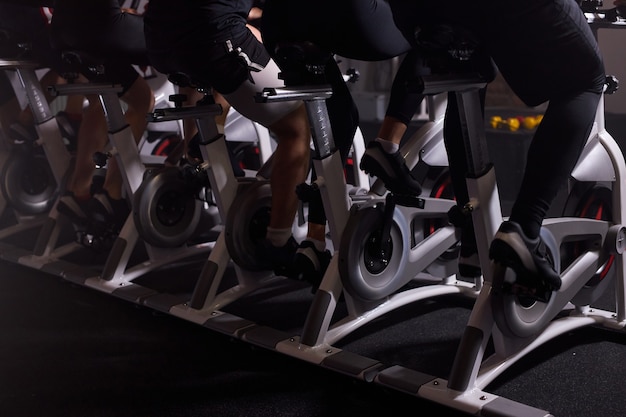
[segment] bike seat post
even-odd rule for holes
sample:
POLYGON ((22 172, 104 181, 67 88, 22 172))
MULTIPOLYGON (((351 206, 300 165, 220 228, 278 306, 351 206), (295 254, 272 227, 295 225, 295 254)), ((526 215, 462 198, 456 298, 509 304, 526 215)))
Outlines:
POLYGON ((320 160, 330 156, 336 150, 328 113, 325 101, 325 97, 322 98, 317 97, 305 100, 305 105, 310 123, 312 136, 314 147, 314 158, 320 160))
POLYGON ((478 89, 471 90, 456 92, 462 126, 463 136, 468 165, 467 184, 470 201, 463 209, 471 213, 474 224, 474 230, 484 281, 491 281, 491 268, 489 268, 488 247, 503 219, 494 166, 489 157, 478 89))
POLYGON ((209 180, 220 214, 225 218, 235 198, 238 188, 238 183, 234 173, 232 165, 229 158, 225 135, 219 132, 215 119, 215 116, 221 113, 222 109, 220 105, 213 103, 199 106, 201 108, 205 106, 210 106, 205 116, 196 118, 196 125, 200 134, 200 151, 204 160, 208 162, 210 170, 209 180))
POLYGON ((309 120, 314 148, 313 163, 317 177, 314 185, 321 191, 324 209, 327 214, 329 227, 334 247, 339 247, 340 238, 348 218, 349 210, 349 201, 346 195, 346 182, 343 172, 343 165, 340 154, 336 149, 326 103, 326 96, 316 96, 312 98, 304 98, 305 106, 309 120))
POLYGON ((480 262, 484 280, 490 280, 491 269, 489 268, 488 247, 502 221, 502 215, 493 164, 490 159, 486 140, 483 114, 480 93, 494 75, 495 70, 489 59, 479 52, 480 46, 473 35, 457 28, 443 27, 435 27, 418 34, 418 42, 424 49, 424 55, 431 69, 430 73, 421 77, 417 87, 421 93, 432 96, 443 92, 452 93, 456 96, 462 139, 467 164, 466 181, 470 201, 463 207, 463 211, 472 217, 480 262), (441 31, 455 36, 436 36, 441 31))
POLYGON ((53 118, 53 115, 39 83, 38 77, 35 72, 36 64, 27 62, 22 65, 17 66, 16 70, 27 97, 27 100, 32 110, 35 122, 39 124, 53 118))

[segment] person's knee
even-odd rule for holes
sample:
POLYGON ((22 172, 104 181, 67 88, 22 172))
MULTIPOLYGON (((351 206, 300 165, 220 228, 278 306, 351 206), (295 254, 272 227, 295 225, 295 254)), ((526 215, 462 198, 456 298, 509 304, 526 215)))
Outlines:
POLYGON ((304 105, 302 105, 286 115, 270 126, 270 130, 276 135, 279 141, 284 140, 296 141, 309 144, 309 126, 304 105))
POLYGON ((104 118, 104 115, 102 105, 99 96, 95 95, 87 95, 86 97, 87 101, 87 105, 84 109, 84 114, 91 115, 91 116, 98 115, 102 114, 104 118))
POLYGON ((121 98, 128 106, 129 110, 142 113, 146 113, 152 110, 155 104, 155 99, 153 91, 145 79, 139 76, 132 85, 121 98))

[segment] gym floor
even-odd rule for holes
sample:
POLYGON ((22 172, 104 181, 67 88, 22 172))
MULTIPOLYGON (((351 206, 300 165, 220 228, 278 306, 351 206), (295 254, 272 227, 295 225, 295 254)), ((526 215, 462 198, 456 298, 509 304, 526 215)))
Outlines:
MULTIPOLYGON (((278 353, 262 349, 186 321, 105 294, 20 265, 0 261, 0 415, 10 417, 100 417, 299 416, 427 416, 463 414, 406 394, 384 389, 278 353)), ((566 334, 537 349, 498 378, 486 391, 563 416, 576 417, 625 415, 626 405, 623 376, 626 372, 626 339, 623 333, 595 328, 583 328, 566 334)), ((391 364, 401 364, 431 375, 445 377, 448 373, 471 307, 470 301, 452 297, 443 298, 405 307, 356 332, 337 346, 391 364)), ((277 310, 253 297, 251 309, 241 302, 227 309, 240 316, 287 323, 303 316, 308 290, 295 291, 295 299, 282 298, 277 310)), ((184 279, 199 274, 199 265, 187 265, 170 271, 169 279, 184 279)))
MULTIPOLYGON (((464 414, 424 400, 347 377, 327 369, 251 345, 200 326, 15 263, 0 260, 0 417, 91 417, 308 416, 460 416, 464 414)), ((626 388, 623 377, 626 373, 626 338, 623 333, 589 326, 569 332, 536 349, 489 385, 486 391, 566 417, 617 416, 626 415, 626 388)), ((447 378, 472 302, 454 295, 405 306, 369 324, 338 343, 337 347, 390 364, 400 364, 424 373, 447 378)), ((295 284, 292 292, 268 300, 261 294, 227 306, 225 311, 285 330, 300 326, 311 298, 310 291, 295 284)), ((203 263, 189 261, 141 278, 155 286, 173 285, 181 292, 189 291, 203 263)), ((606 294, 599 304, 611 304, 612 294, 606 294)), ((626 130, 625 119, 612 128, 626 130)))

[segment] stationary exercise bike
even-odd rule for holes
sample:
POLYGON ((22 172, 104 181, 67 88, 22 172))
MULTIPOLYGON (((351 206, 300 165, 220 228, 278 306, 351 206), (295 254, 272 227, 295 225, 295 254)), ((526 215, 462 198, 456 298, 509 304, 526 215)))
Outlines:
MULTIPOLYGON (((342 163, 334 144, 325 102, 333 92, 323 77, 323 64, 325 58, 313 44, 295 43, 280 51, 285 60, 302 58, 314 60, 303 65, 305 74, 293 78, 305 81, 279 89, 267 89, 261 100, 269 102, 298 98, 304 100, 312 128, 315 150, 313 162, 319 178, 311 185, 320 191, 328 221, 329 234, 334 250, 334 255, 319 288, 315 295, 301 334, 277 345, 276 349, 316 362, 322 362, 328 354, 326 348, 367 323, 401 306, 416 300, 441 294, 465 292, 476 295, 476 283, 458 281, 446 275, 448 285, 438 287, 432 286, 426 291, 420 291, 419 295, 407 293, 394 297, 376 295, 364 297, 347 286, 341 275, 342 263, 352 266, 363 261, 362 257, 343 258, 343 252, 345 235, 353 233, 346 227, 361 205, 369 205, 371 201, 386 201, 375 190, 376 182, 369 193, 351 195, 342 181, 342 163), (347 313, 337 316, 337 303, 343 297, 347 313)), ((427 232, 428 237, 422 245, 421 270, 439 261, 456 243, 459 237, 456 228, 452 226, 441 227, 437 226, 427 232)), ((440 164, 440 158, 435 155, 440 151, 434 143, 441 135, 443 101, 441 95, 437 95, 445 84, 440 84, 425 93, 434 95, 431 102, 433 106, 432 119, 421 131, 421 136, 412 139, 412 143, 418 143, 421 149, 429 149, 431 163, 440 164)), ((445 199, 438 196, 405 200, 420 207, 430 220, 447 220, 447 213, 455 204, 451 198, 445 199)), ((374 231, 378 225, 367 218, 359 217, 359 230, 374 231)), ((363 249, 362 242, 348 245, 348 249, 363 249)), ((438 177, 444 178, 444 171, 441 166, 437 168, 438 177)), ((419 159, 419 153, 410 158, 414 165, 419 159)), ((432 185, 436 184, 437 176, 433 176, 432 185)), ((251 339, 251 335, 245 334, 244 338, 251 339)), ((284 67, 294 67, 287 62, 284 67)), ((406 232, 412 235, 414 228, 406 232)), ((390 269, 399 265, 388 265, 390 269)), ((433 186, 432 190, 443 188, 433 186)))
MULTIPOLYGON (((269 218, 269 212, 271 200, 271 191, 268 181, 255 183, 245 192, 239 194, 236 205, 245 209, 231 213, 226 223, 227 243, 231 254, 235 263, 242 268, 250 270, 258 270, 267 268, 263 261, 257 258, 254 252, 258 242, 264 238, 269 218)), ((356 196, 364 194, 370 188, 370 182, 368 178, 358 167, 358 163, 364 151, 364 140, 361 130, 357 128, 351 146, 349 159, 358 162, 353 165, 346 164, 346 168, 337 174, 343 176, 347 194, 356 196)), ((299 240, 303 238, 305 233, 304 226, 307 215, 304 211, 307 201, 306 193, 317 192, 316 186, 310 187, 303 183, 297 192, 302 202, 299 219, 294 227, 294 232, 299 240)), ((353 83, 358 81, 359 73, 354 69, 348 69, 343 76, 344 82, 353 83)), ((263 97, 256 97, 262 102, 274 100, 263 97)), ((311 144, 315 149, 315 137, 311 144)), ((313 137, 318 133, 313 132, 313 137)), ((309 105, 305 101, 305 106, 309 105)))
MULTIPOLYGON (((274 274, 265 262, 256 255, 256 246, 265 236, 271 204, 271 189, 268 180, 271 174, 271 157, 257 172, 253 178, 240 179, 235 189, 230 186, 226 194, 229 198, 223 200, 225 217, 224 230, 217 239, 216 244, 203 268, 191 298, 188 302, 173 306, 155 306, 155 308, 164 309, 177 316, 197 322, 217 323, 209 319, 221 314, 217 310, 252 292, 275 283, 279 285, 285 283, 285 279, 274 274), (235 268, 235 281, 227 284, 224 280, 224 270, 230 264, 235 268)), ((355 159, 359 160, 364 148, 362 135, 358 130, 355 135, 352 151, 355 159)), ((300 217, 294 221, 294 236, 298 239, 303 238, 305 231, 303 226, 306 215, 303 210, 300 217)), ((354 179, 354 189, 370 181, 355 168, 354 179)), ((358 75, 357 71, 348 71, 344 79, 355 80, 358 75)), ((234 183, 227 175, 225 185, 234 183)), ((345 175, 341 168, 341 177, 345 175)), ((152 303, 149 298, 146 303, 152 303)), ((212 136, 202 136, 208 138, 212 136)))
MULTIPOLYGON (((52 210, 38 236, 38 245, 35 250, 16 259, 19 263, 57 275, 74 282, 91 286, 106 292, 112 292, 128 285, 134 279, 162 266, 205 253, 210 250, 212 242, 204 240, 175 248, 160 248, 143 241, 138 233, 131 214, 119 230, 108 230, 109 225, 94 224, 92 229, 89 220, 86 225, 71 224, 56 210, 52 210), (82 262, 86 250, 92 251, 104 247, 109 249, 103 253, 107 260, 89 264, 82 262), (68 242, 67 235, 70 227, 77 237, 68 242)), ((133 195, 142 183, 147 166, 140 153, 130 128, 125 119, 123 109, 118 95, 122 86, 108 84, 88 83, 70 83, 50 87, 51 94, 61 96, 69 95, 98 96, 104 110, 109 131, 109 156, 117 159, 123 182, 123 191, 128 201, 132 201, 133 195)), ((71 71, 82 60, 93 60, 88 56, 84 55, 79 51, 67 51, 66 56, 71 71)), ((139 291, 139 296, 145 292, 139 291)))
MULTIPOLYGON (((47 102, 36 72, 41 65, 27 58, 0 60, 1 69, 17 76, 16 82, 23 88, 17 93, 24 94, 33 115, 38 139, 34 142, 14 144, 5 143, 6 147, 2 167, 0 205, 1 212, 10 207, 16 220, 14 224, 0 231, 0 239, 39 227, 46 223, 48 215, 54 208, 54 204, 64 188, 72 160, 71 152, 66 144, 59 125, 47 102)), ((2 254, 3 258, 14 260, 30 250, 12 245, 2 254)), ((35 244, 35 250, 39 250, 41 244, 38 240, 35 244)), ((28 45, 21 43, 20 50, 28 45)))
MULTIPOLYGON (((205 231, 222 222, 222 217, 226 215, 221 199, 221 193, 218 182, 211 183, 211 172, 220 169, 213 157, 213 164, 209 164, 204 157, 201 145, 192 141, 186 144, 181 143, 166 160, 163 166, 157 167, 149 171, 135 195, 133 205, 134 218, 139 232, 143 239, 152 244, 163 247, 177 247, 189 241, 199 228, 205 231), (207 221, 201 221, 202 216, 207 217, 207 210, 214 213, 213 225, 209 226, 207 221), (197 146, 194 156, 190 149, 197 146)), ((252 175, 257 167, 262 165, 270 158, 272 147, 272 139, 267 129, 245 118, 233 109, 226 116, 225 133, 231 140, 227 142, 228 150, 224 163, 231 162, 239 175, 252 175), (252 166, 244 166, 243 153, 252 148, 259 151, 252 166)), ((193 106, 185 107, 181 104, 187 99, 180 94, 169 96, 175 103, 175 108, 158 109, 148 116, 149 123, 155 124, 194 119, 197 126, 202 129, 196 139, 213 132, 206 127, 215 125, 214 117, 222 113, 221 107, 216 105, 210 89, 194 86, 204 93, 204 98, 193 106)), ((175 86, 191 86, 191 81, 183 74, 170 74, 169 79, 175 86)))
MULTIPOLYGON (((471 201, 466 207, 474 222, 484 283, 473 309, 458 349, 448 380, 429 376, 398 366, 389 367, 376 376, 377 383, 405 391, 408 386, 413 394, 477 415, 547 415, 545 411, 514 403, 484 391, 488 384, 524 356, 545 343, 565 333, 584 326, 597 325, 613 329, 623 329, 626 324, 626 308, 625 275, 623 254, 626 229, 623 225, 626 165, 621 150, 604 126, 604 106, 602 100, 596 112, 596 123, 572 176, 572 180, 591 183, 581 186, 574 185, 565 209, 565 217, 549 218, 543 222, 542 236, 562 278, 562 288, 552 293, 546 302, 502 290, 514 276, 514 271, 490 262, 486 252, 491 239, 502 220, 493 170, 479 158, 469 157, 471 171, 467 181, 471 201), (615 310, 604 310, 595 306, 613 282, 615 291, 615 310), (589 208, 602 206, 609 208, 608 212, 589 214, 589 208)), ((467 145, 468 155, 487 156, 479 123, 469 124, 467 145)), ((476 114, 475 105, 460 98, 465 114, 476 114)), ((625 26, 605 21, 590 20, 591 25, 620 28, 625 26)), ((606 83, 608 93, 614 88, 614 80, 609 76, 606 83)))
POLYGON ((192 87, 204 93, 204 98, 190 106, 181 105, 187 99, 178 93, 170 98, 177 104, 173 107, 156 109, 147 116, 149 122, 154 124, 185 120, 194 121, 198 129, 197 142, 187 144, 188 150, 186 156, 184 149, 175 149, 162 166, 146 171, 142 183, 134 193, 132 217, 141 237, 151 245, 172 251, 181 250, 181 244, 186 244, 194 230, 212 232, 209 256, 205 261, 191 295, 160 293, 132 282, 112 294, 193 321, 201 321, 206 311, 213 312, 217 307, 236 299, 276 278, 267 271, 263 273, 238 272, 236 284, 223 284, 224 272, 232 261, 226 246, 223 224, 237 196, 252 183, 265 182, 262 178, 269 175, 271 165, 272 139, 267 129, 244 118, 235 111, 227 114, 225 132, 219 131, 215 118, 224 110, 214 100, 210 86, 205 85, 181 73, 167 74, 171 82, 179 87, 192 87), (259 150, 258 170, 244 168, 242 176, 235 176, 235 168, 241 171, 236 151, 237 147, 230 147, 225 135, 232 134, 238 144, 251 144, 259 150), (208 231, 207 224, 198 220, 199 212, 205 209, 200 206, 209 203, 217 212, 214 227, 208 231))

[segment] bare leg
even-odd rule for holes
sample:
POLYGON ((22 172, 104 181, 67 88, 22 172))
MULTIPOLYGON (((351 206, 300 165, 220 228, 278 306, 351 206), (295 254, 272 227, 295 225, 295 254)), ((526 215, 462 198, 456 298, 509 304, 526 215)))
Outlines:
POLYGON ((271 178, 272 200, 272 208, 269 226, 277 229, 292 228, 299 201, 295 192, 296 186, 300 184, 306 179, 310 154, 310 140, 309 129, 304 107, 302 106, 271 127, 278 139, 278 145, 275 151, 271 178))
MULTIPOLYGON (((154 108, 154 95, 151 89, 147 83, 143 78, 139 77, 137 79, 125 94, 120 98, 129 106, 125 114, 125 118, 129 125, 136 143, 139 142, 147 126, 147 122, 146 115, 154 108)), ((115 158, 109 160, 107 172, 103 188, 112 199, 118 200, 123 197, 123 178, 115 158)))
POLYGON ((399 145, 403 137, 407 130, 407 125, 397 119, 390 116, 385 116, 381 125, 378 132, 378 138, 389 141, 395 144, 399 145))
POLYGON ((68 185, 68 191, 71 191, 77 199, 87 199, 90 195, 92 180, 95 169, 94 163, 92 158, 95 153, 104 150, 108 140, 107 127, 105 116, 98 96, 87 96, 88 106, 84 109, 82 122, 78 132, 76 158, 73 172, 68 185))

